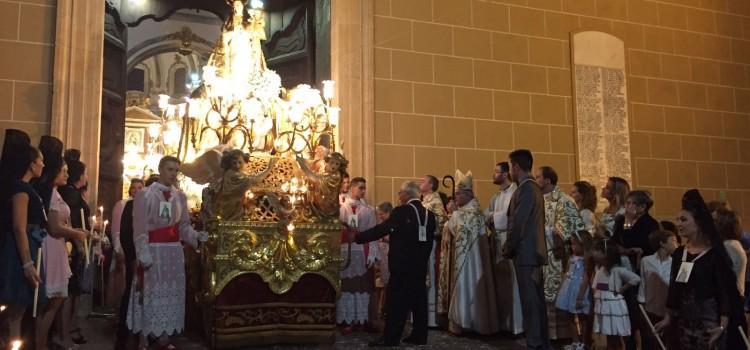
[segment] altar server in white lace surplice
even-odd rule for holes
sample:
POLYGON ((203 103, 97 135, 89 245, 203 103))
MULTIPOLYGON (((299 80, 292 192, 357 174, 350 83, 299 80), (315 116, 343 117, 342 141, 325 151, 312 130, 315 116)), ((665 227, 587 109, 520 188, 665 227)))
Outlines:
POLYGON ((374 291, 374 274, 369 269, 378 257, 378 245, 376 241, 363 244, 348 243, 348 233, 352 231, 360 232, 376 226, 376 215, 375 210, 364 202, 366 191, 366 182, 364 178, 356 177, 351 179, 349 193, 340 208, 340 221, 347 226, 342 235, 341 254, 345 261, 345 265, 340 274, 341 280, 341 296, 337 303, 337 323, 346 324, 345 333, 352 331, 352 325, 363 325, 368 321, 370 296, 374 291), (351 244, 351 254, 348 253, 351 244))
POLYGON ((175 349, 169 342, 169 336, 183 331, 184 325, 185 299, 186 282, 182 241, 194 247, 207 240, 207 233, 196 231, 192 228, 185 194, 172 185, 175 184, 180 163, 177 158, 168 156, 161 159, 159 166, 160 177, 158 182, 154 183, 136 195, 133 212, 133 231, 138 265, 127 318, 129 328, 135 333, 140 333, 140 346, 148 346, 147 336, 151 335, 159 338, 162 347, 166 349, 175 349))

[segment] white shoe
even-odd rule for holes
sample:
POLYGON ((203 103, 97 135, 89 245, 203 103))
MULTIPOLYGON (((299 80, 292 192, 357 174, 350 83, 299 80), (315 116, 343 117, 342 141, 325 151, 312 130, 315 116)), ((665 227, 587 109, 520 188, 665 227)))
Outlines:
POLYGON ((567 345, 562 348, 565 350, 585 350, 585 345, 582 343, 578 342, 567 345))

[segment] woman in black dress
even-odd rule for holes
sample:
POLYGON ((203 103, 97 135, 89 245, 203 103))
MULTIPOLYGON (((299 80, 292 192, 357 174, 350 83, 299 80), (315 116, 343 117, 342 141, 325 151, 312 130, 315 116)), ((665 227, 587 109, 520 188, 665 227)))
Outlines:
POLYGON ((658 330, 666 329, 671 322, 676 322, 679 341, 679 349, 685 350, 726 349, 739 349, 744 347, 739 340, 737 326, 730 315, 733 308, 741 309, 739 296, 729 258, 707 207, 698 190, 689 190, 683 197, 682 209, 677 219, 678 232, 687 242, 686 246, 678 247, 673 255, 672 269, 667 300, 667 312, 664 319, 655 325, 658 330))
POLYGON ((39 150, 26 143, 9 145, 6 141, 2 163, 2 173, 0 177, 0 216, 2 240, 0 244, 0 304, 8 306, 5 315, 9 328, 10 340, 19 340, 21 336, 21 325, 24 313, 34 302, 34 290, 39 285, 39 304, 45 304, 45 293, 40 276, 35 267, 38 256, 38 251, 46 234, 44 228, 46 224, 46 216, 41 198, 28 182, 40 176, 44 167, 43 158, 39 150), (6 149, 11 146, 14 150, 6 149))
MULTIPOLYGON (((66 185, 57 190, 70 209, 70 222, 72 227, 82 229, 88 232, 92 226, 88 221, 81 223, 81 209, 84 213, 84 219, 91 217, 91 211, 83 196, 83 192, 87 185, 86 165, 80 161, 80 151, 75 149, 65 150, 64 159, 68 167, 69 178, 66 185)), ((86 271, 84 247, 80 241, 75 240, 70 242, 74 247, 71 253, 71 270, 72 274, 68 286, 68 296, 63 309, 64 323, 71 328, 70 333, 72 341, 77 344, 85 344, 87 341, 77 324, 76 312, 79 295, 92 292, 86 282, 91 280, 83 278, 86 271)))

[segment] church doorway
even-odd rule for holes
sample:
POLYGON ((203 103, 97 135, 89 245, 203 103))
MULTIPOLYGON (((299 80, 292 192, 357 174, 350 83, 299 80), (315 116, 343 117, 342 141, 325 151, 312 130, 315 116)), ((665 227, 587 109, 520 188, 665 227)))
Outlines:
MULTIPOLYGON (((103 61, 98 204, 110 209, 127 191, 128 179, 146 177, 155 170, 154 141, 162 136, 172 136, 165 130, 156 130, 165 114, 178 112, 167 110, 166 106, 178 106, 202 85, 203 69, 220 38, 225 19, 232 14, 231 1, 140 1, 129 0, 120 2, 119 7, 109 3, 106 7, 103 61)), ((321 89, 320 82, 331 78, 331 53, 330 0, 265 0, 263 6, 266 18, 264 31, 267 40, 263 42, 263 50, 268 67, 279 74, 285 87, 307 84, 321 89)))

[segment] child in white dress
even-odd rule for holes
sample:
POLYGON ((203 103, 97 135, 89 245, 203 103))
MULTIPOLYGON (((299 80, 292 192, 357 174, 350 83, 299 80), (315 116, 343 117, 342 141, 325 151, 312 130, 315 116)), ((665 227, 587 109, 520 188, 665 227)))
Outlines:
POLYGON ((626 303, 623 294, 627 289, 637 286, 640 282, 640 276, 619 265, 620 259, 619 248, 615 242, 610 240, 602 240, 595 243, 592 253, 597 267, 592 283, 592 287, 594 295, 594 333, 607 335, 607 349, 618 350, 622 348, 622 336, 630 336, 630 320, 626 303))

